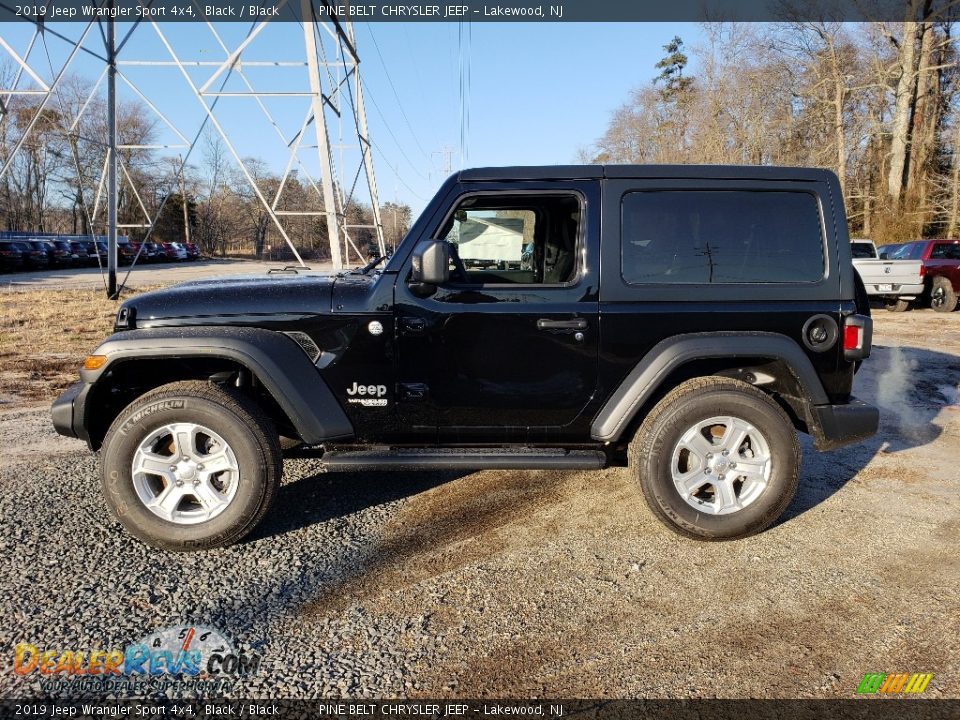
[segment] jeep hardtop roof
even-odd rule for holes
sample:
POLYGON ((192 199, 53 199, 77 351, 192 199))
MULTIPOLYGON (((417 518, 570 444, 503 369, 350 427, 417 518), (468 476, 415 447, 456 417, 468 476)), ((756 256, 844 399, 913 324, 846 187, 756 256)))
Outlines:
POLYGON ((823 181, 831 179, 834 175, 830 170, 818 168, 763 166, 709 165, 631 165, 621 164, 595 165, 561 165, 490 167, 463 169, 456 177, 461 181, 532 180, 552 179, 559 180, 618 178, 738 179, 766 179, 808 181, 823 181))

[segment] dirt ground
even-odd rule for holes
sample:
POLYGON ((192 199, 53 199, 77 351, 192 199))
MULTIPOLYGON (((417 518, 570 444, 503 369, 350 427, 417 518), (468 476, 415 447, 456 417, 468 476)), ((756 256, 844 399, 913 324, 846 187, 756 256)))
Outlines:
POLYGON ((960 564, 955 548, 960 532, 960 312, 946 317, 925 309, 904 314, 876 313, 875 352, 857 379, 857 394, 882 406, 882 432, 867 443, 820 455, 805 441, 801 491, 782 521, 760 536, 736 542, 703 544, 680 539, 661 528, 648 512, 628 470, 612 469, 599 473, 483 472, 446 482, 409 498, 386 526, 381 538, 351 579, 327 590, 304 611, 315 619, 353 606, 397 620, 429 599, 433 628, 444 644, 443 661, 422 666, 421 695, 541 697, 851 697, 864 672, 933 672, 930 697, 960 697, 960 564))
MULTIPOLYGON (((628 469, 578 473, 496 471, 422 478, 350 548, 357 556, 346 575, 311 588, 306 601, 283 616, 309 637, 341 618, 374 626, 355 633, 359 649, 371 632, 408 627, 414 614, 430 631, 411 638, 404 666, 407 693, 417 696, 504 697, 851 697, 865 672, 929 672, 935 675, 925 696, 960 698, 960 412, 960 311, 945 316, 925 309, 898 314, 875 311, 874 352, 857 376, 855 394, 882 407, 881 432, 867 442, 819 455, 806 440, 799 494, 781 521, 761 535, 736 542, 700 543, 680 538, 664 529, 650 514, 628 469)), ((2 431, 7 459, 84 453, 78 443, 30 431, 48 422, 40 399, 48 400, 110 325, 113 308, 98 308, 91 321, 64 320, 63 307, 77 307, 77 317, 92 311, 83 295, 49 294, 27 306, 3 294, 3 415, 18 418, 2 431)), ((367 480, 301 472, 288 460, 289 483, 303 485, 289 511, 307 518, 281 530, 286 535, 308 532, 310 493, 334 484, 345 492, 367 480)), ((395 490, 382 490, 383 503, 393 503, 395 490)))
MULTIPOLYGON (((111 331, 119 303, 106 299, 103 289, 76 289, 60 290, 40 289, 27 292, 13 291, 0 291, 0 407, 15 408, 31 401, 51 400, 64 388, 78 379, 79 368, 85 358, 111 331)), ((151 288, 125 294, 124 299, 151 288)))

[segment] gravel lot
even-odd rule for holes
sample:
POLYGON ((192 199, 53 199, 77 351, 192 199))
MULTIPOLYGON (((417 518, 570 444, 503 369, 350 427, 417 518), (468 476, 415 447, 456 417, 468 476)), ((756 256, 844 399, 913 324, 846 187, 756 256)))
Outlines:
MULTIPOLYGON (((260 274, 272 268, 279 268, 297 263, 282 261, 263 262, 252 260, 228 259, 204 259, 191 262, 138 264, 132 267, 122 266, 116 271, 119 285, 131 271, 125 287, 136 288, 157 285, 163 285, 221 275, 260 274)), ((62 289, 103 288, 106 282, 106 271, 96 267, 86 267, 0 274, 0 288, 7 290, 62 289)), ((327 271, 331 266, 327 263, 307 263, 312 270, 327 271)))
POLYGON ((37 680, 25 681, 12 674, 12 647, 17 641, 58 648, 121 647, 154 629, 193 622, 211 626, 264 656, 260 674, 235 686, 235 696, 686 697, 851 697, 864 672, 932 672, 927 696, 960 698, 960 559, 956 551, 960 527, 960 312, 945 317, 926 310, 894 315, 878 311, 874 355, 857 378, 858 392, 884 406, 881 434, 861 445, 819 456, 805 443, 801 491, 782 522, 758 538, 708 545, 676 537, 651 517, 626 469, 581 473, 495 471, 470 474, 321 474, 315 461, 288 459, 279 501, 256 536, 238 547, 200 554, 176 555, 153 551, 127 537, 105 514, 91 457, 82 444, 53 434, 45 405, 1 414, 0 539, 6 568, 0 580, 0 694, 14 696, 39 693, 37 680))

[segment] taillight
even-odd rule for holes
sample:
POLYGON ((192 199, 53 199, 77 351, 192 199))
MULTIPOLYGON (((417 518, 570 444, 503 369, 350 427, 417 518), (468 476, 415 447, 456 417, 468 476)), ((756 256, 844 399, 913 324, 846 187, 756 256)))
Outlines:
POLYGON ((863 338, 862 328, 851 325, 845 328, 844 335, 844 350, 858 350, 862 348, 863 338))
POLYGON ((872 343, 872 321, 870 317, 857 314, 844 317, 843 342, 844 359, 853 361, 861 360, 869 356, 872 343))
POLYGON ((920 272, 920 276, 921 278, 925 277, 926 272, 926 268, 925 265, 921 262, 920 272))

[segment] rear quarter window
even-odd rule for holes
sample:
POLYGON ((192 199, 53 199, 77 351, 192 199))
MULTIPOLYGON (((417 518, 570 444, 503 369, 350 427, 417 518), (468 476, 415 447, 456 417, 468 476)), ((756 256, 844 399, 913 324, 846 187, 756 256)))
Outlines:
POLYGON ((930 259, 949 259, 953 260, 960 259, 960 245, 952 243, 936 243, 933 248, 930 255, 930 259))
POLYGON ((824 277, 825 260, 822 222, 818 200, 812 193, 799 191, 721 190, 656 190, 629 192, 622 199, 622 229, 621 270, 624 280, 631 284, 703 284, 817 282, 824 277))

